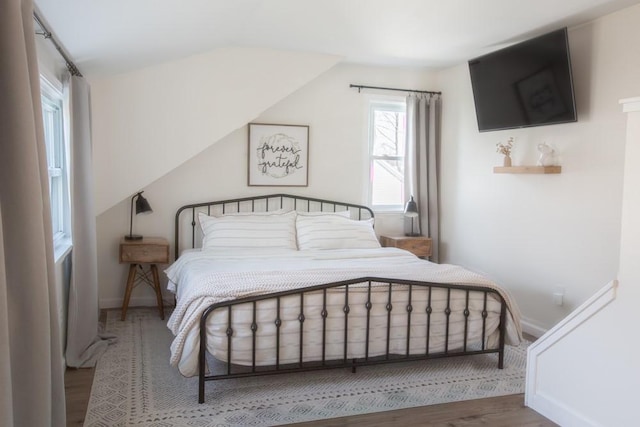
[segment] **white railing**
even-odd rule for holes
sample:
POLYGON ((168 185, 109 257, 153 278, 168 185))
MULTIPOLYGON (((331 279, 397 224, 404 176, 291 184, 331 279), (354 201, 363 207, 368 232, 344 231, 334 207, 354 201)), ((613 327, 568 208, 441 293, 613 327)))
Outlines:
POLYGON ((616 292, 618 285, 618 280, 613 280, 532 344, 527 350, 527 365, 525 399, 525 405, 531 408, 560 425, 590 425, 587 421, 580 418, 579 414, 573 413, 560 402, 546 396, 538 390, 538 361, 541 355, 547 351, 566 336, 601 310, 616 298, 616 292))

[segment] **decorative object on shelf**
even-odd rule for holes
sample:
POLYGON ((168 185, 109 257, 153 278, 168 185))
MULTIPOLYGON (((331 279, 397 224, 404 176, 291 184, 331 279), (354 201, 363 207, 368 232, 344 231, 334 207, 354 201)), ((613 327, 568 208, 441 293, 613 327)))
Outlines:
POLYGON ((130 229, 130 233, 123 238, 126 240, 141 240, 143 236, 141 235, 134 235, 132 232, 133 217, 134 207, 134 199, 135 201, 135 210, 136 214, 145 213, 152 213, 153 211, 149 203, 141 194, 145 191, 140 191, 134 195, 131 199, 130 229))
POLYGON ((504 167, 508 167, 512 166, 511 157, 510 158, 512 148, 515 142, 513 137, 509 137, 506 143, 496 143, 496 152, 504 155, 503 164, 504 167))
POLYGON ((553 159, 554 149, 546 143, 538 144, 537 149, 540 154, 540 156, 537 162, 537 166, 551 166, 553 163, 553 159))
POLYGON ((309 126, 249 123, 248 186, 308 186, 308 180, 309 126))
POLYGON ((404 234, 407 236, 419 236, 420 234, 414 230, 414 219, 418 217, 419 213, 418 212, 417 204, 415 201, 413 196, 410 196, 410 200, 406 204, 404 213, 405 217, 410 218, 411 220, 411 228, 409 232, 404 234))

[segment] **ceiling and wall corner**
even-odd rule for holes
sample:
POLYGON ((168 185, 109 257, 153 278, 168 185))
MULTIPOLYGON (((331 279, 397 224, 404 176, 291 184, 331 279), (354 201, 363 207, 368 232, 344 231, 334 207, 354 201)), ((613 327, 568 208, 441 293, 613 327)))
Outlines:
POLYGON ((334 0, 301 3, 296 0, 230 2, 221 0, 186 0, 177 5, 166 3, 159 5, 148 0, 131 3, 120 0, 98 3, 79 3, 68 0, 35 0, 39 15, 92 85, 96 166, 97 213, 103 212, 235 129, 251 120, 264 110, 339 62, 360 63, 434 70, 462 62, 472 57, 559 26, 575 24, 638 2, 634 0, 545 0, 517 5, 509 0, 490 0, 485 2, 404 0, 391 4, 382 0, 371 0, 364 8, 359 2, 334 0), (183 88, 173 97, 177 104, 163 100, 164 82, 170 79, 183 79, 183 88), (130 132, 133 118, 145 122, 141 133, 130 132), (206 141, 194 139, 194 129, 200 127, 209 134, 206 141), (196 113, 184 116, 189 108, 196 113), (139 101, 143 92, 147 101, 139 101), (145 168, 138 167, 144 159, 145 168))
POLYGON ((638 0, 541 0, 534 1, 492 0, 475 1, 463 0, 366 0, 317 0, 313 1, 285 0, 187 0, 159 3, 154 0, 85 2, 69 0, 35 0, 36 6, 83 73, 91 77, 112 75, 176 60, 228 46, 263 48, 331 54, 344 57, 346 62, 380 66, 394 66, 418 68, 446 68, 505 45, 564 26, 573 26, 637 3, 638 0))

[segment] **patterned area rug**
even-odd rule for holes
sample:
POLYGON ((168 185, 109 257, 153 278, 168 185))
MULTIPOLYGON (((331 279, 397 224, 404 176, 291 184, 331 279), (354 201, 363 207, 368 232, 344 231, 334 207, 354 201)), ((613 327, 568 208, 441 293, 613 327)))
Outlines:
POLYGON ((97 365, 84 426, 269 426, 420 406, 520 393, 524 392, 526 349, 530 343, 525 342, 518 347, 507 347, 504 370, 497 369, 497 355, 483 355, 465 358, 435 359, 431 361, 360 367, 355 375, 348 370, 335 369, 298 375, 293 374, 208 382, 206 386, 206 404, 197 404, 197 378, 184 378, 168 362, 172 335, 154 309, 129 309, 126 322, 119 321, 120 312, 112 310, 107 313, 106 332, 118 336, 117 344, 111 344, 97 365))

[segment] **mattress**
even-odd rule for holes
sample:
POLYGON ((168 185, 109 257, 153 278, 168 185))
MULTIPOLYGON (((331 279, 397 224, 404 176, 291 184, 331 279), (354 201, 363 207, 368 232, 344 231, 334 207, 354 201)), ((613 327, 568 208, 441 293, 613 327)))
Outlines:
MULTIPOLYGON (((236 307, 232 314, 229 326, 227 308, 215 310, 207 320, 207 350, 217 359, 241 365, 273 365, 318 360, 323 357, 328 360, 383 355, 388 351, 392 354, 406 354, 409 333, 409 354, 425 353, 428 344, 431 353, 468 346, 482 346, 482 326, 486 325, 485 346, 497 346, 501 302, 492 296, 485 302, 484 293, 413 288, 411 292, 411 309, 407 310, 409 298, 407 286, 389 293, 389 286, 381 280, 370 287, 366 284, 350 285, 347 300, 343 289, 328 290, 326 296, 321 292, 308 292, 301 301, 299 296, 281 298, 279 311, 275 300, 257 302, 236 307), (233 331, 232 350, 228 352, 228 331, 230 326, 233 331), (448 317, 443 314, 448 304, 453 313, 448 317), (344 332, 345 318, 348 324, 347 346, 344 332), (256 327, 254 352, 252 324, 256 327), (432 319, 427 335, 427 315, 432 319), (469 310, 468 318, 462 314, 466 306, 469 310), (304 338, 302 349, 299 344, 301 334, 304 338), (427 306, 432 308, 433 314, 427 314, 427 306), (367 320, 371 333, 366 334, 367 320), (280 343, 276 350, 276 333, 280 343), (410 315, 411 327, 406 326, 410 315)), ((200 315, 211 304, 251 296, 260 295, 363 277, 374 277, 487 287, 498 291, 508 304, 507 329, 507 344, 518 344, 521 338, 518 309, 506 291, 484 277, 458 266, 432 263, 398 248, 379 248, 375 249, 296 250, 246 250, 212 249, 188 251, 166 270, 170 290, 176 294, 177 305, 167 324, 175 336, 171 346, 171 363, 185 376, 197 375, 200 315)))

